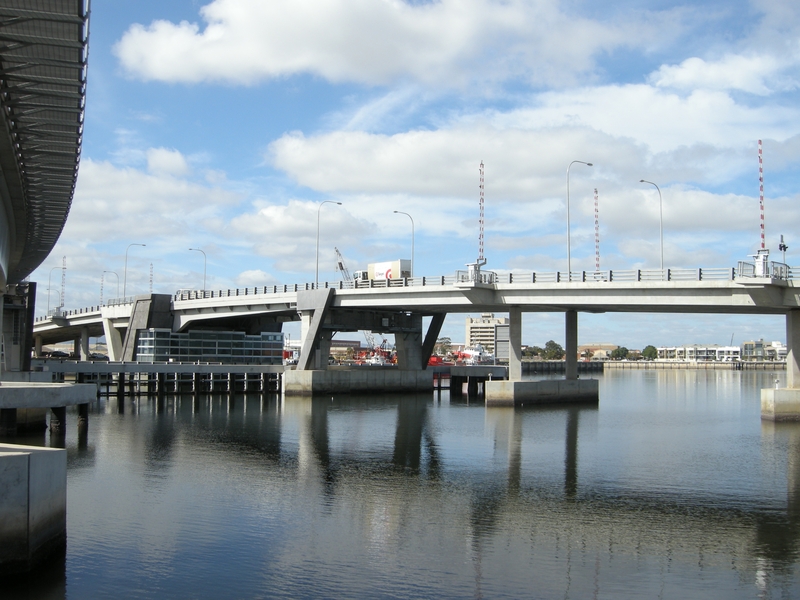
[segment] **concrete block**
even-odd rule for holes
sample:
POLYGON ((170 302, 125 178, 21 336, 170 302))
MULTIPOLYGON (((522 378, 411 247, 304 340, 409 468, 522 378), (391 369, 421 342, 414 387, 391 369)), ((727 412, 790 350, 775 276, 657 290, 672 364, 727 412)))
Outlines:
POLYGON ((0 573, 22 572, 30 569, 53 552, 66 547, 66 451, 62 449, 47 448, 8 444, 0 444, 0 573))
POLYGON ((554 379, 552 380, 530 381, 486 381, 485 386, 485 397, 487 406, 519 406, 524 405, 599 402, 599 384, 597 380, 589 379, 568 380, 554 379))
POLYGON ((433 390, 433 373, 426 371, 403 371, 393 368, 372 368, 366 367, 354 369, 335 369, 311 371, 285 371, 283 379, 283 390, 285 395, 340 394, 356 394, 382 392, 416 392, 433 390))
POLYGON ((800 388, 783 388, 777 389, 771 388, 761 389, 761 417, 763 420, 778 421, 800 421, 800 388))

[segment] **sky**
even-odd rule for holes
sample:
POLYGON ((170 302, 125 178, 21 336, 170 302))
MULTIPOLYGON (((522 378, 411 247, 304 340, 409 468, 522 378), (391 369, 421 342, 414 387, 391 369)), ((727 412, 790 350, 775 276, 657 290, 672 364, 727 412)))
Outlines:
MULTIPOLYGON (((571 264, 573 271, 595 269, 595 188, 597 192, 601 270, 658 269, 661 261, 660 232, 663 225, 664 266, 670 268, 733 267, 760 248, 758 139, 763 140, 766 244, 773 260, 784 261, 777 244, 784 234, 787 264, 797 264, 799 212, 797 183, 800 172, 800 7, 795 0, 678 2, 667 0, 624 0, 600 3, 581 0, 170 0, 94 0, 91 9, 87 103, 81 164, 71 213, 55 249, 30 279, 38 282, 37 315, 61 303, 61 267, 66 256, 64 307, 70 309, 96 305, 117 296, 204 288, 217 289, 314 281, 319 216, 319 281, 339 281, 334 248, 340 249, 351 272, 379 261, 410 258, 413 218, 415 275, 449 275, 479 257, 479 164, 485 164, 485 269, 499 273, 567 270, 566 168, 575 160, 569 170, 571 264)), ((785 318, 712 315, 580 314, 579 343, 610 342, 632 348, 699 343, 738 344, 748 339, 785 340, 785 318)), ((564 341, 564 314, 527 313, 523 321, 523 344, 564 341)), ((450 315, 441 334, 463 342, 465 315, 450 315)))

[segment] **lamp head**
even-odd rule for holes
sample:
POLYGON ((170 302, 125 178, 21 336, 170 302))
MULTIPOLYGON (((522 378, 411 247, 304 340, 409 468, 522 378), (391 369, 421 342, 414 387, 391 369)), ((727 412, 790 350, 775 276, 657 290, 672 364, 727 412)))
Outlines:
POLYGON ((593 163, 586 163, 586 165, 592 167, 593 165, 593 163))

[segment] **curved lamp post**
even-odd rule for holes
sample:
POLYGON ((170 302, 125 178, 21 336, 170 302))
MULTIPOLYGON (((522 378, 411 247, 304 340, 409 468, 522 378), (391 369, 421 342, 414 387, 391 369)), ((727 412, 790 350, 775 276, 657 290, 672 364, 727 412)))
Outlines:
POLYGON ((125 256, 124 270, 123 281, 123 298, 126 294, 127 268, 127 264, 128 250, 133 246, 138 246, 145 247, 147 244, 137 243, 130 243, 126 249, 125 256))
MULTIPOLYGON (((51 276, 53 271, 57 269, 61 269, 64 267, 60 266, 56 266, 56 267, 51 268, 48 277, 48 289, 47 287, 48 292, 47 296, 48 296, 48 313, 49 315, 50 307, 50 300, 51 280, 51 276)), ((59 298, 60 296, 60 291, 59 293, 59 298)))
POLYGON ((318 286, 318 274, 319 252, 320 219, 320 215, 321 209, 324 204, 330 203, 338 205, 342 205, 342 202, 326 200, 321 203, 318 208, 317 223, 316 245, 315 280, 315 288, 319 287, 318 286))
POLYGON ((207 259, 206 254, 202 249, 196 248, 190 248, 187 250, 192 251, 197 251, 202 253, 204 257, 204 265, 203 288, 204 296, 205 298, 206 282, 206 273, 207 259))
POLYGON ((119 298, 119 286, 120 280, 118 274, 114 271, 105 270, 104 269, 103 274, 108 273, 114 274, 116 276, 117 280, 117 296, 115 297, 119 298))
POLYGON ((566 171, 566 189, 567 211, 567 238, 568 260, 568 280, 571 281, 571 250, 570 227, 570 212, 569 189, 569 175, 571 166, 576 163, 583 164, 592 168, 592 163, 576 160, 574 161, 570 162, 566 171))
POLYGON ((660 226, 660 242, 661 264, 661 270, 664 271, 664 260, 663 237, 663 208, 662 197, 660 189, 658 185, 653 182, 647 180, 641 179, 639 183, 647 183, 653 185, 657 189, 659 197, 660 226))
POLYGON ((403 214, 409 217, 411 221, 412 232, 411 245, 411 276, 413 279, 414 267, 414 220, 410 214, 402 211, 394 210, 393 212, 396 214, 403 214))

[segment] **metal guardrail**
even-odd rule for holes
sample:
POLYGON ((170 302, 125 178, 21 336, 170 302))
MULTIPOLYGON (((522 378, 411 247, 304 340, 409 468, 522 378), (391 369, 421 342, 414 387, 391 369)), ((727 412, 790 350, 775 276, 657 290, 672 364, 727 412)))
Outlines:
MULTIPOLYGON (((756 277, 756 265, 740 261, 735 268, 718 268, 586 271, 570 272, 540 272, 498 274, 490 271, 481 271, 479 283, 504 285, 509 284, 583 283, 613 283, 689 281, 731 281, 756 277)), ((268 295, 329 288, 341 290, 352 289, 374 289, 443 286, 448 286, 471 281, 469 271, 458 271, 452 276, 414 277, 386 280, 346 281, 296 284, 286 284, 222 290, 182 290, 173 296, 174 301, 186 301, 232 297, 268 295)), ((783 263, 768 262, 769 277, 773 279, 788 280, 800 279, 800 275, 795 277, 795 269, 783 263)), ((37 318, 36 323, 52 317, 62 318, 101 311, 102 306, 71 310, 56 309, 61 313, 37 318)), ((106 306, 116 306, 134 303, 135 297, 108 299, 106 306)))

